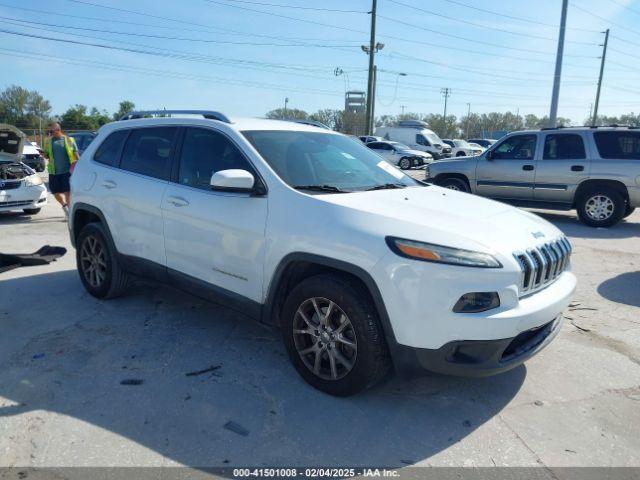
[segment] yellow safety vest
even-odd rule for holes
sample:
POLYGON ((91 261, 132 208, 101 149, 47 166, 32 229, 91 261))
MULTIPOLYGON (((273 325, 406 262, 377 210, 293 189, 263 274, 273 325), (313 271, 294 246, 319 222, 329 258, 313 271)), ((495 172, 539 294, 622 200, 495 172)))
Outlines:
MULTIPOLYGON (((63 135, 66 150, 69 160, 71 167, 76 161, 75 152, 77 151, 77 147, 73 138, 63 135)), ((47 139, 45 142, 45 146, 44 150, 48 157, 48 174, 55 174, 55 160, 53 155, 52 144, 52 139, 47 139)))

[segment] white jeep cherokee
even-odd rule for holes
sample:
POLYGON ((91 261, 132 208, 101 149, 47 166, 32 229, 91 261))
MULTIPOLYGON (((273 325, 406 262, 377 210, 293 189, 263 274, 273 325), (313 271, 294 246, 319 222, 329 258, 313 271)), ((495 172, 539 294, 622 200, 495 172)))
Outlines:
POLYGON ((150 276, 209 299, 222 301, 246 314, 279 326, 291 360, 300 375, 314 387, 335 395, 349 395, 378 382, 392 366, 398 371, 421 369, 456 375, 490 375, 513 368, 543 349, 557 334, 577 281, 570 271, 571 246, 559 230, 537 216, 497 202, 417 182, 353 139, 325 129, 286 121, 254 119, 230 119, 215 111, 138 112, 101 128, 96 139, 83 154, 72 176, 72 204, 69 225, 81 280, 89 293, 99 298, 111 298, 123 292, 130 274, 150 276))

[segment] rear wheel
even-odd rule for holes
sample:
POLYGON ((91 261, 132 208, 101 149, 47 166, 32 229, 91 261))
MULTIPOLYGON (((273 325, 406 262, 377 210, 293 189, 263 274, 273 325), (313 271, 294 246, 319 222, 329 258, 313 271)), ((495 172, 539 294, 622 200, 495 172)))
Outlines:
POLYGON ((406 170, 411 168, 411 161, 410 159, 405 157, 406 158, 402 158, 399 162, 399 166, 402 170, 406 170))
POLYGON ((77 268, 82 282, 86 290, 95 297, 103 299, 113 298, 122 294, 126 288, 128 281, 128 276, 118 261, 117 253, 108 240, 107 234, 103 226, 99 223, 89 223, 81 231, 76 242, 77 248, 76 252, 77 268))
POLYGON ((438 185, 448 189, 469 193, 470 189, 467 183, 463 179, 455 177, 450 177, 438 182, 438 185))
POLYGON ((312 386, 331 395, 344 396, 354 394, 377 383, 389 369, 390 361, 382 329, 376 312, 363 288, 348 279, 338 275, 328 274, 308 278, 295 287, 288 296, 283 308, 282 321, 283 338, 291 360, 298 373, 312 386))
POLYGON ((31 209, 24 209, 23 212, 28 215, 34 215, 38 214, 41 210, 41 208, 35 208, 31 209))
POLYGON ((456 157, 462 157, 466 156, 465 152, 458 152, 456 155, 456 157))
POLYGON ((626 210, 625 200, 621 193, 614 189, 606 186, 591 188, 581 195, 577 203, 577 211, 579 219, 587 225, 594 227, 606 227, 611 226, 617 223, 624 217, 626 210))

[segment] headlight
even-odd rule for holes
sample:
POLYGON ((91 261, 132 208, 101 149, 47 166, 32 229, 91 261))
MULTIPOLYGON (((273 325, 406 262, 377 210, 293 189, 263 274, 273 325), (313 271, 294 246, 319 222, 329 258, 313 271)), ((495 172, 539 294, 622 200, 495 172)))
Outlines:
POLYGON ((454 265, 462 266, 486 268, 500 268, 503 266, 492 255, 485 253, 466 250, 420 242, 392 237, 387 237, 386 242, 393 252, 400 256, 416 260, 454 265))
POLYGON ((43 180, 40 176, 36 174, 25 178, 25 186, 34 186, 41 185, 43 184, 43 180))

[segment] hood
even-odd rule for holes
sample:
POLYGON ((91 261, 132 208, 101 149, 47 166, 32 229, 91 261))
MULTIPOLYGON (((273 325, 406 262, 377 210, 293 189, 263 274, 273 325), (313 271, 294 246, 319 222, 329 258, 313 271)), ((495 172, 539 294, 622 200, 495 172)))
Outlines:
POLYGON ((545 220, 533 214, 505 204, 473 195, 433 186, 400 189, 317 196, 321 200, 369 214, 373 217, 366 222, 381 234, 461 248, 489 252, 498 252, 510 257, 513 252, 545 243, 562 235, 561 231, 545 220))
POLYGON ((402 149, 401 152, 404 153, 416 156, 427 157, 432 157, 429 153, 418 150, 410 149, 402 149))
POLYGON ((11 125, 5 124, 0 124, 0 161, 11 161, 15 162, 21 160, 24 143, 26 137, 23 132, 11 125))

